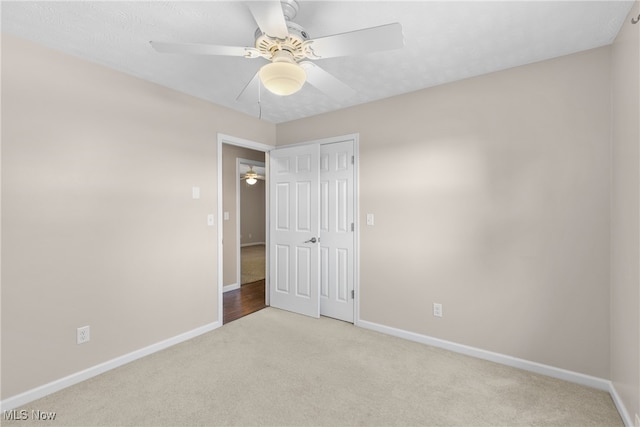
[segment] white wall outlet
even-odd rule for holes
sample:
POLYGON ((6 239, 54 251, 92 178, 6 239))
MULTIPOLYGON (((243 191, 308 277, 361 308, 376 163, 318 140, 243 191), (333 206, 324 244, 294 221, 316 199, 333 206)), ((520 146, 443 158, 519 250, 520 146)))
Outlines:
POLYGON ((81 327, 77 328, 77 344, 82 344, 90 341, 90 326, 83 326, 85 327, 81 327))
POLYGON ((443 311, 442 304, 438 303, 433 303, 433 316, 438 317, 443 317, 443 311))
POLYGON ((230 219, 230 215, 228 211, 225 211, 223 215, 223 219, 226 221, 228 221, 230 219))
POLYGON ((208 214, 207 217, 207 225, 210 226, 214 226, 215 224, 215 218, 213 214, 208 214))

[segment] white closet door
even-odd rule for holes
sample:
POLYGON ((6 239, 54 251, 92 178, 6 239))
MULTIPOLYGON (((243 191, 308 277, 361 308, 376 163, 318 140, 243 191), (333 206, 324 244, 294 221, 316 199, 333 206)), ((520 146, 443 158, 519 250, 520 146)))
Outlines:
POLYGON ((270 222, 270 306, 318 318, 320 314, 319 291, 320 266, 319 257, 319 145, 310 145, 273 149, 269 154, 270 222))
POLYGON ((320 259, 320 314, 353 323, 354 319, 354 300, 352 292, 354 288, 354 266, 355 262, 354 249, 354 169, 353 158, 354 152, 353 141, 347 141, 321 145, 320 152, 320 259))

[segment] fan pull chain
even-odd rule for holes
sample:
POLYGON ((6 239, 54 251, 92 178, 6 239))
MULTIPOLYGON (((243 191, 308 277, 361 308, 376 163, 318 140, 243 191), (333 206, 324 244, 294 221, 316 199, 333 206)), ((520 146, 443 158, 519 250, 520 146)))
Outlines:
POLYGON ((258 87, 258 97, 259 115, 259 120, 263 119, 262 118, 262 114, 261 97, 261 82, 259 82, 258 87))

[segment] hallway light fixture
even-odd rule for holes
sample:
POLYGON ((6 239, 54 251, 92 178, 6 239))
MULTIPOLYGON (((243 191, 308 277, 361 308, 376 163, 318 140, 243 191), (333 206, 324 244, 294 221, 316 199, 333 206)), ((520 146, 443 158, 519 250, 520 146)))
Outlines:
POLYGON ((254 171, 253 170, 253 166, 250 166, 250 170, 246 172, 243 178, 246 182, 249 185, 253 185, 257 183, 258 174, 254 171))

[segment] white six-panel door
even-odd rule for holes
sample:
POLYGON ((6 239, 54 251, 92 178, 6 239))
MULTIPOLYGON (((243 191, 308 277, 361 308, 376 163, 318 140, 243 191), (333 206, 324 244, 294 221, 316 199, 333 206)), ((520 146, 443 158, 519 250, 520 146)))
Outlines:
POLYGON ((320 314, 319 297, 319 193, 318 189, 319 169, 319 146, 316 144, 271 150, 269 158, 270 180, 269 184, 270 194, 270 300, 271 306, 318 318, 320 314))
POLYGON ((346 141, 321 145, 320 152, 320 304, 320 314, 326 316, 350 322, 354 321, 354 301, 352 292, 354 288, 354 215, 354 167, 353 160, 354 150, 352 141, 346 141))
POLYGON ((352 139, 347 141, 279 148, 269 151, 270 226, 269 249, 270 305, 279 308, 315 317, 322 315, 350 322, 354 322, 354 301, 353 294, 355 278, 355 237, 354 228, 355 208, 354 143, 352 139))

